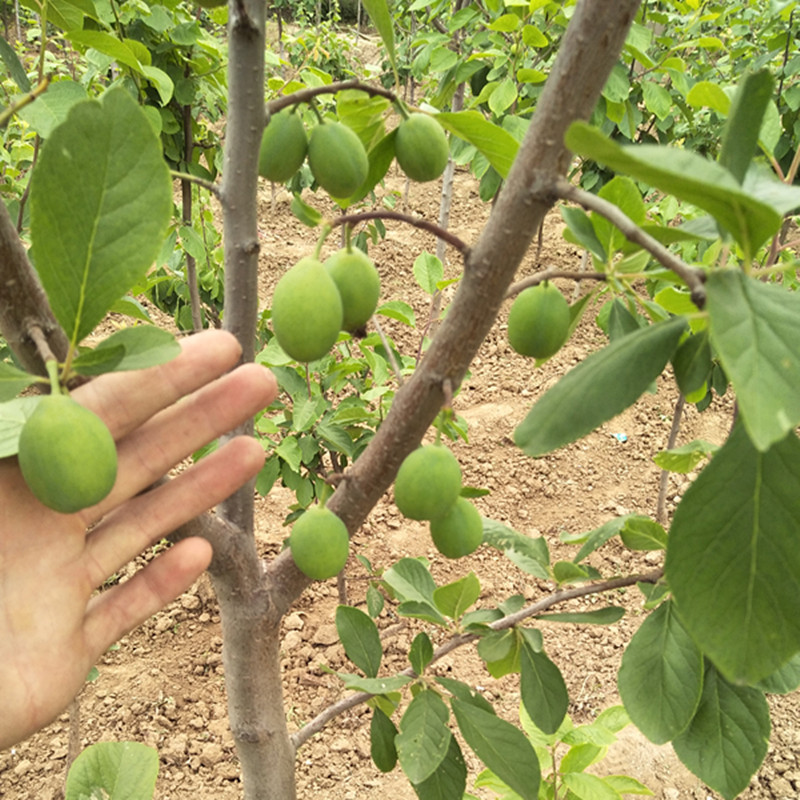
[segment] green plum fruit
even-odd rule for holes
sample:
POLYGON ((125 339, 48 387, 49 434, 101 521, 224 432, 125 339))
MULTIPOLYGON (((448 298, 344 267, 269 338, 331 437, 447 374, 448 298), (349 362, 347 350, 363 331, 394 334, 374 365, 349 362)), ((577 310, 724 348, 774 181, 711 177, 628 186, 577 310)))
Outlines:
POLYGON ((401 465, 395 480, 394 488, 395 504, 407 518, 418 520, 430 520, 446 515, 460 494, 462 476, 459 463, 450 450, 443 445, 431 444, 419 448, 408 455, 401 465))
POLYGON ((557 287, 551 283, 546 282, 522 291, 513 302, 508 316, 508 337, 511 347, 522 355, 543 359, 553 356, 567 340, 570 324, 570 312, 568 303, 557 287))
POLYGON ((449 558, 458 558, 470 554, 481 544, 483 537, 483 524, 481 516, 475 506, 463 497, 459 497, 447 513, 443 516, 430 521, 430 531, 433 542, 439 552, 449 558))
POLYGON ((349 538, 347 528, 338 516, 326 508, 316 506, 308 509, 293 525, 289 539, 289 545, 293 559, 296 565, 306 576, 315 580, 325 580, 338 574, 345 565, 349 554, 349 538))
POLYGON ((426 182, 438 179, 443 173, 449 159, 449 147, 447 138, 441 125, 432 117, 423 113, 414 113, 400 123, 397 129, 394 145, 397 162, 405 174, 414 182, 426 182))
POLYGON ((272 302, 272 325, 279 344, 288 355, 298 361, 307 362, 316 360, 327 354, 335 342, 342 327, 343 314, 341 299, 336 284, 320 261, 312 257, 305 257, 284 274, 276 285, 272 302))
POLYGON ((20 432, 18 460, 24 480, 36 498, 49 508, 62 513, 74 513, 97 503, 106 497, 115 483, 117 471, 117 451, 113 437, 104 422, 95 414, 68 396, 54 394, 42 398, 20 432))
POLYGON ((259 154, 259 174, 267 180, 277 183, 283 183, 292 178, 302 165, 308 151, 308 141, 300 115, 290 110, 284 110, 272 116, 263 133, 259 154))
POLYGON ((336 284, 342 301, 343 313, 342 329, 351 332, 363 328, 376 309, 381 287, 380 278, 372 260, 359 248, 343 248, 332 255, 323 263, 336 284))
POLYGON ((309 138, 308 151, 309 166, 317 183, 334 198, 347 198, 354 194, 368 178, 369 163, 366 151, 357 134, 342 122, 327 122, 314 127, 309 138))

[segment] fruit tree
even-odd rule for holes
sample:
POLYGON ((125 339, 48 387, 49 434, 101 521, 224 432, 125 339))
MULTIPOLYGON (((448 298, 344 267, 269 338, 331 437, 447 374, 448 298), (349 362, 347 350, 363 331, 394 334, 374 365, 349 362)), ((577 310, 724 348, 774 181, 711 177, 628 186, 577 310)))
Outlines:
MULTIPOLYGON (((784 243, 800 201, 797 96, 783 80, 799 67, 788 59, 795 2, 768 3, 774 28, 756 69, 741 69, 740 55, 709 30, 734 25, 721 3, 638 0, 467 4, 393 10, 384 0, 364 2, 381 39, 390 80, 332 80, 310 64, 290 80, 265 70, 266 3, 230 0, 227 9, 227 110, 221 178, 186 155, 172 176, 207 190, 223 211, 224 290, 219 290, 221 324, 240 340, 244 358, 274 368, 284 397, 274 414, 265 413, 230 435, 264 430, 268 457, 255 488, 264 493, 279 479, 296 493, 285 549, 263 565, 254 545, 254 486, 246 487, 172 536, 205 536, 215 548, 210 574, 220 605, 229 714, 247 800, 289 800, 295 796, 295 752, 326 724, 357 703, 370 706, 372 759, 382 772, 400 766, 419 798, 468 798, 464 745, 487 767, 483 777, 504 798, 613 798, 647 789, 624 775, 601 780, 583 771, 602 756, 602 742, 571 734, 566 686, 535 625, 539 615, 567 599, 637 585, 646 617, 626 649, 617 683, 624 705, 603 712, 592 732, 610 737, 631 719, 652 742, 671 743, 684 764, 727 800, 742 792, 766 753, 770 722, 765 693, 794 691, 800 683, 800 546, 800 336, 796 259, 784 243), (670 366, 684 400, 705 408, 715 394, 734 393, 737 412, 728 440, 717 450, 701 442, 661 455, 663 468, 689 471, 711 456, 670 521, 627 513, 582 536, 575 560, 551 564, 546 542, 481 517, 446 440, 462 433, 454 408, 469 365, 509 300, 508 341, 535 366, 558 352, 592 302, 609 343, 588 356, 539 397, 512 436, 520 451, 536 459, 583 437, 633 404, 670 366), (360 560, 369 582, 365 611, 342 602, 335 620, 344 651, 359 673, 339 673, 348 695, 290 735, 282 695, 279 624, 311 582, 335 577, 355 551, 349 540, 391 486, 402 514, 428 523, 433 543, 446 558, 460 559, 484 543, 551 588, 538 602, 475 606, 482 590, 474 573, 437 587, 424 560, 405 557, 382 573, 360 560), (417 262, 414 274, 430 288, 436 318, 415 357, 405 356, 381 331, 379 316, 404 315, 403 304, 382 305, 375 259, 386 224, 422 226, 455 247, 464 263, 448 303, 434 256, 417 262), (438 181, 450 159, 470 166, 493 205, 487 224, 469 245, 436 223, 370 204, 394 160, 412 182, 438 181), (282 274, 265 310, 259 308, 257 192, 260 178, 287 184, 294 192, 293 211, 319 235, 316 247, 282 274), (587 253, 582 296, 570 303, 553 281, 576 276, 547 270, 514 282, 546 214, 559 202, 568 239, 587 253), (519 674, 522 727, 502 718, 474 686, 434 671, 442 655, 475 642, 491 676, 519 674), (425 629, 412 642, 405 671, 385 675, 376 619, 388 599, 398 615, 422 621, 446 639, 436 650, 425 629), (663 553, 658 569, 646 574, 602 576, 584 560, 613 537, 630 549, 663 553), (698 65, 712 60, 709 73, 687 85, 688 54, 661 35, 678 19, 693 33, 698 65), (414 40, 395 37, 405 21, 447 9, 414 40), (403 96, 400 80, 416 74, 426 95, 418 105, 403 96), (338 213, 330 220, 316 209, 307 189, 329 194, 338 213), (553 763, 550 746, 569 743, 568 766, 553 763), (322 244, 340 234, 339 251, 323 261, 322 244), (724 87, 708 76, 724 69, 724 87)), ((92 504, 113 483, 114 461, 102 429, 66 396, 71 386, 101 373, 162 363, 176 354, 173 337, 148 325, 131 325, 90 348, 87 337, 121 298, 142 287, 168 236, 172 189, 163 144, 166 117, 152 105, 176 90, 192 109, 191 70, 156 67, 141 31, 162 15, 128 8, 124 18, 61 2, 56 20, 75 47, 120 65, 124 73, 89 99, 56 97, 71 109, 46 133, 30 179, 30 197, 0 206, 0 327, 14 357, 3 364, 1 457, 18 457, 31 489, 42 502, 67 512, 92 504), (92 449, 94 467, 70 490, 58 467, 78 447, 92 449), (16 396, 33 386, 50 386, 53 397, 16 396)), ((51 92, 43 83, 11 103, 5 123, 51 92)), ((613 623, 621 610, 610 604, 572 621, 613 623)), ((202 11, 178 33, 200 48, 202 11)), ((191 212, 180 233, 191 246, 191 212)))

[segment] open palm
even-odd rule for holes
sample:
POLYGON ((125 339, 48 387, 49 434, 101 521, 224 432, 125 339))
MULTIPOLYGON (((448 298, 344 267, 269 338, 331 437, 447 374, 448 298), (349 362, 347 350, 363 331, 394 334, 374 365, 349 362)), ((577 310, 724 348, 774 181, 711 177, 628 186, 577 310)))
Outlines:
POLYGON ((243 365, 226 374, 239 361, 240 351, 234 336, 214 330, 188 338, 179 357, 165 365, 140 371, 105 375, 73 392, 73 397, 103 418, 117 441, 119 465, 115 487, 101 503, 71 516, 51 511, 36 500, 23 481, 15 458, 0 459, 0 684, 3 688, 3 712, 0 716, 0 749, 21 740, 60 714, 80 688, 100 655, 114 642, 189 587, 211 560, 211 547, 204 539, 192 538, 179 542, 127 581, 97 595, 96 588, 153 543, 228 496, 258 472, 265 458, 259 443, 247 437, 237 437, 167 483, 144 492, 178 462, 204 444, 237 426, 273 400, 277 389, 271 372, 255 364, 243 365))

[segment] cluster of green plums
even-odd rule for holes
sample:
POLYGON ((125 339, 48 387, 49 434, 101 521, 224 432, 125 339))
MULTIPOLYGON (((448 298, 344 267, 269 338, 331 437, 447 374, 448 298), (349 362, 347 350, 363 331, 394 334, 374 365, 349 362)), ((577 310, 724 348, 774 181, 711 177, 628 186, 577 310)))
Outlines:
POLYGON ((358 248, 344 247, 323 262, 312 256, 303 258, 287 271, 277 283, 272 300, 272 327, 278 342, 286 353, 297 361, 309 362, 323 357, 335 343, 341 330, 355 332, 363 329, 377 307, 381 287, 379 275, 372 260, 358 248))
POLYGON ((117 471, 117 454, 115 442, 105 423, 94 413, 65 394, 53 394, 41 398, 32 414, 23 425, 19 436, 18 461, 25 482, 36 498, 46 506, 61 513, 73 513, 98 503, 106 497, 115 483, 117 471))
MULTIPOLYGON (((307 157, 311 172, 318 184, 334 198, 347 198, 357 193, 367 180, 369 171, 369 159, 365 148, 358 136, 350 127, 339 121, 324 121, 314 126, 308 136, 300 115, 295 107, 273 114, 263 132, 259 156, 259 175, 275 183, 284 183, 294 176, 307 157)), ((441 126, 429 115, 418 112, 409 115, 398 125, 394 138, 395 157, 401 168, 412 181, 425 182, 437 179, 445 169, 449 154, 447 138, 441 126)))
POLYGON ((394 490, 395 503, 404 516, 416 520, 428 521, 432 540, 439 552, 449 558, 457 558, 470 554, 481 544, 483 536, 483 522, 480 514, 473 504, 461 496, 462 474, 458 461, 447 447, 438 443, 419 447, 405 458, 395 479, 394 490))

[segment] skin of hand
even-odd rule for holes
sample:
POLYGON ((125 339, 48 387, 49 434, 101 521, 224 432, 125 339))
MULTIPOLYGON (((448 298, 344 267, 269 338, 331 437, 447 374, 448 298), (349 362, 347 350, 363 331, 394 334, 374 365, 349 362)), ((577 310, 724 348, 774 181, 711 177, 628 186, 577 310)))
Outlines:
POLYGON ((186 590, 207 567, 212 557, 211 545, 201 538, 188 538, 171 547, 128 580, 98 594, 95 590, 143 551, 182 524, 220 502, 257 474, 264 461, 263 447, 252 437, 236 437, 168 482, 150 491, 143 491, 198 448, 239 425, 270 404, 278 392, 273 374, 259 364, 238 365, 241 350, 234 336, 221 331, 209 331, 185 339, 181 354, 169 363, 139 371, 107 374, 75 390, 71 396, 103 418, 117 442, 119 464, 116 485, 102 503, 72 515, 58 514, 39 503, 26 487, 14 457, 0 460, 0 725, 0 750, 22 740, 60 715, 83 685, 90 669, 109 646, 186 590))

